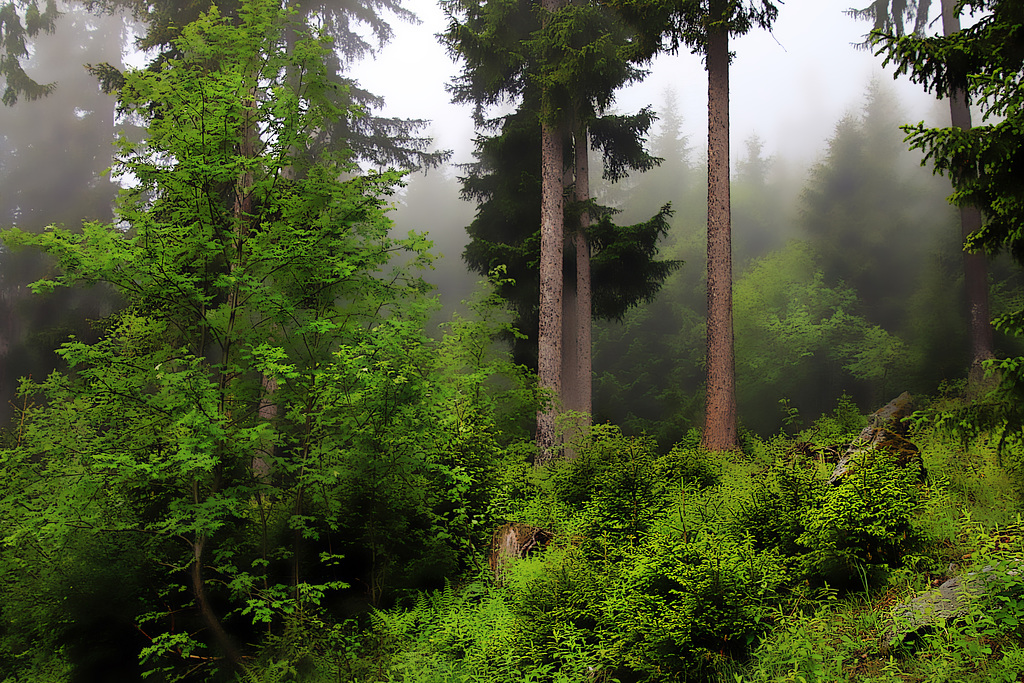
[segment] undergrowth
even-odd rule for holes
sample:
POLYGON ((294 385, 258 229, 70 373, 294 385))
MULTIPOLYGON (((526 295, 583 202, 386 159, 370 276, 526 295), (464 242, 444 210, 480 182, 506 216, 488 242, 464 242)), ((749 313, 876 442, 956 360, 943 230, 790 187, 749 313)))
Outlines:
POLYGON ((827 483, 834 466, 828 450, 853 441, 866 420, 843 402, 802 434, 761 439, 746 434, 743 453, 708 453, 692 438, 662 456, 652 438, 623 436, 614 426, 601 425, 574 447, 578 457, 538 470, 527 464, 507 469, 492 504, 492 518, 548 530, 555 536, 546 549, 512 563, 499 583, 486 571, 371 616, 377 681, 731 681, 1017 681, 1024 664, 1024 596, 1018 594, 1015 564, 1023 549, 1015 482, 982 435, 967 445, 921 422, 910 438, 921 447, 924 472, 882 451, 860 459, 838 486, 827 483), (958 573, 979 572, 1000 576, 1002 591, 969 602, 965 614, 907 636, 893 636, 893 608, 958 573))

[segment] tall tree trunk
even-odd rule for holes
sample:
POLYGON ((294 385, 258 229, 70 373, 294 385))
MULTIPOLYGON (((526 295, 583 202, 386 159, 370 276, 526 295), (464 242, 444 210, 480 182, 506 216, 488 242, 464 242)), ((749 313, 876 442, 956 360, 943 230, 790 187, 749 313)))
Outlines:
POLYGON ((720 21, 708 28, 706 59, 708 78, 708 207, 707 262, 707 387, 703 444, 709 450, 731 450, 738 446, 733 339, 730 202, 729 117, 729 56, 728 29, 724 22, 726 18, 726 4, 720 0, 711 4, 711 17, 720 21))
MULTIPOLYGON (((582 212, 569 237, 573 248, 574 258, 564 266, 562 336, 562 408, 578 414, 565 437, 566 443, 582 434, 591 426, 592 390, 591 330, 592 304, 590 274, 590 253, 586 233, 590 221, 588 212, 582 212)), ((576 203, 590 200, 589 183, 588 133, 585 126, 577 125, 574 135, 574 169, 567 175, 573 187, 573 196, 576 203)), ((567 447, 562 453, 565 458, 575 457, 575 451, 567 447)))
MULTIPOLYGON (((993 357, 993 340, 988 301, 987 262, 984 254, 964 252, 965 283, 968 309, 970 348, 969 387, 978 388, 983 380, 982 362, 993 357)), ((951 89, 949 100, 952 126, 968 131, 972 126, 970 110, 964 92, 959 89, 951 89)), ((981 228, 982 218, 980 210, 972 206, 960 207, 961 229, 962 239, 966 240, 969 235, 981 228)), ((954 0, 942 0, 942 13, 943 35, 949 36, 960 31, 961 27, 954 0)))
MULTIPOLYGON (((576 353, 573 374, 574 389, 569 407, 583 415, 578 428, 585 429, 591 425, 592 401, 592 300, 590 250, 587 234, 590 224, 590 212, 582 211, 579 216, 579 224, 573 234, 576 261, 575 274, 575 327, 573 334, 576 341, 576 353)), ((589 136, 586 126, 580 124, 575 135, 575 189, 574 198, 576 202, 583 203, 590 200, 589 174, 589 136)))
MULTIPOLYGON (((563 265, 562 323, 561 327, 562 341, 561 366, 561 406, 564 411, 574 411, 579 409, 580 395, 578 368, 579 361, 578 316, 579 312, 578 279, 576 273, 578 264, 572 255, 562 254, 565 258, 563 265)), ((575 234, 566 234, 566 244, 576 248, 575 234)), ((563 439, 567 441, 572 438, 572 434, 564 434, 563 439)), ((565 232, 570 233, 568 225, 565 232)))
MULTIPOLYGON (((562 173, 563 161, 563 149, 562 132, 552 120, 550 100, 545 92, 542 110, 542 175, 539 320, 538 347, 538 387, 553 393, 555 401, 538 411, 536 441, 538 449, 536 463, 543 464, 553 459, 557 436, 556 425, 557 405, 561 393, 562 315, 564 230, 562 173)), ((560 0, 541 0, 541 7, 546 12, 556 12, 562 4, 560 0)))

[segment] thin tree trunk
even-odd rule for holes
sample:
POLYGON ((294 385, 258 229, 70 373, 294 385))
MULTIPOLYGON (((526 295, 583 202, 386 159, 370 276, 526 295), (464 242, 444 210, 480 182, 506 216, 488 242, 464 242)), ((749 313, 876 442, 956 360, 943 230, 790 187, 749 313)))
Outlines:
MULTIPOLYGON (((574 390, 570 408, 580 413, 582 417, 577 427, 583 431, 591 426, 592 400, 592 303, 590 249, 587 234, 590 223, 589 211, 581 211, 579 218, 579 225, 573 233, 576 260, 575 275, 575 328, 573 335, 576 341, 574 376, 574 390)), ((589 177, 589 138, 586 126, 580 125, 575 136, 575 201, 581 203, 590 201, 589 177)))
MULTIPOLYGON (((969 386, 976 388, 982 384, 983 376, 982 362, 993 357, 993 340, 988 301, 987 262, 984 254, 964 252, 965 283, 968 309, 970 347, 969 386)), ((949 100, 952 126, 968 131, 972 126, 970 110, 964 92, 959 89, 952 89, 949 100)), ((963 240, 982 227, 982 213, 976 206, 960 207, 961 235, 963 240)), ((960 31, 960 22, 952 0, 942 0, 942 13, 943 35, 949 36, 960 31)))
MULTIPOLYGON (((537 451, 536 464, 544 464, 553 458, 557 439, 556 426, 557 404, 561 394, 562 315, 564 233, 562 173, 563 161, 562 131, 551 120, 549 99, 545 93, 542 111, 542 175, 539 322, 538 347, 538 387, 552 393, 555 400, 537 412, 537 451)), ((547 12, 557 11, 561 5, 560 0, 542 0, 541 7, 547 12)))
MULTIPOLYGON (((199 533, 192 544, 193 558, 191 569, 191 579, 193 596, 200 614, 216 644, 237 671, 247 673, 241 654, 209 602, 203 572, 203 560, 207 537, 199 533)), ((221 357, 218 381, 220 412, 229 419, 234 418, 235 400, 235 378, 230 369, 233 351, 233 329, 241 302, 241 294, 236 283, 228 295, 229 314, 228 327, 220 346, 221 357)), ((234 254, 228 268, 231 273, 242 266, 245 243, 252 219, 252 189, 254 178, 252 171, 245 171, 235 181, 232 214, 234 220, 233 245, 234 254)), ((254 158, 256 134, 254 93, 250 92, 243 105, 246 113, 242 126, 239 154, 246 158, 254 158)), ((212 488, 213 493, 219 488, 220 473, 226 455, 222 455, 212 488)), ((193 482, 194 503, 199 504, 199 482, 193 482)), ((253 458, 254 470, 257 459, 258 455, 253 458)))
MULTIPOLYGON (((729 49, 727 28, 722 25, 709 27, 706 60, 708 76, 708 192, 707 281, 708 312, 707 323, 707 387, 703 444, 709 450, 730 450, 738 447, 735 384, 732 308, 729 129, 729 49)), ((712 3, 712 17, 725 17, 725 2, 712 3)))
POLYGON ((225 657, 231 664, 235 670, 248 677, 248 670, 240 653, 233 640, 223 627, 220 619, 214 611, 208 600, 203 572, 203 558, 206 538, 199 535, 192 545, 193 551, 193 561, 191 569, 191 579, 194 597, 203 620, 213 636, 214 641, 225 657))
MULTIPOLYGON (((577 317, 579 312, 578 291, 578 283, 576 273, 576 259, 570 255, 563 254, 565 261, 563 265, 562 334, 561 372, 562 386, 561 394, 563 410, 574 411, 579 409, 580 391, 578 370, 579 356, 578 322, 577 317)), ((576 246, 575 235, 567 235, 567 245, 571 242, 572 248, 576 246)), ((572 438, 572 434, 567 434, 563 436, 567 440, 572 438)))

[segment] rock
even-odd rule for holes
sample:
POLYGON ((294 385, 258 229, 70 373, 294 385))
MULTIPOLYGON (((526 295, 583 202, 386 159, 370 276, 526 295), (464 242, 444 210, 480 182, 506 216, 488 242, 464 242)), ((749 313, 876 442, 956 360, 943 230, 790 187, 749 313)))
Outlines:
POLYGON ((851 464, 875 451, 883 450, 897 455, 897 466, 904 467, 915 464, 920 467, 920 477, 923 482, 925 474, 923 463, 918 447, 906 438, 907 430, 903 419, 912 413, 913 403, 909 393, 905 392, 868 417, 869 423, 860 434, 855 442, 849 446, 840 457, 829 479, 830 485, 838 485, 848 472, 851 464))
POLYGON ((991 565, 986 565, 980 572, 974 571, 948 579, 936 588, 928 590, 912 599, 894 607, 891 613, 891 624, 887 632, 889 642, 912 635, 941 620, 953 620, 966 614, 970 602, 992 592, 1008 591, 1019 592, 1024 588, 1024 577, 1019 577, 1021 561, 1011 561, 1008 568, 1004 567, 1000 573, 991 565))
POLYGON ((916 463, 920 468, 920 478, 923 482, 925 472, 920 452, 917 446, 905 438, 897 434, 881 428, 874 428, 869 431, 862 432, 862 439, 848 447, 846 451, 839 459, 828 482, 833 485, 838 485, 850 469, 850 465, 864 458, 869 457, 871 453, 878 451, 886 451, 892 453, 896 456, 896 462, 899 467, 906 467, 916 463))
POLYGON ((554 534, 547 530, 520 523, 508 523, 496 529, 492 535, 491 545, 488 560, 489 566, 497 582, 502 583, 505 571, 509 562, 515 559, 524 558, 533 550, 543 548, 553 539, 554 534))
POLYGON ((941 619, 950 620, 966 613, 966 604, 976 592, 972 591, 969 583, 963 585, 961 576, 956 576, 947 580, 936 588, 928 590, 909 601, 901 604, 894 608, 891 615, 892 621, 889 631, 889 640, 904 637, 934 623, 941 619))
POLYGON ((909 392, 904 392, 896 398, 870 415, 868 425, 861 435, 861 440, 865 440, 865 434, 875 429, 884 429, 904 437, 908 436, 907 427, 904 418, 909 417, 913 412, 913 400, 909 392))

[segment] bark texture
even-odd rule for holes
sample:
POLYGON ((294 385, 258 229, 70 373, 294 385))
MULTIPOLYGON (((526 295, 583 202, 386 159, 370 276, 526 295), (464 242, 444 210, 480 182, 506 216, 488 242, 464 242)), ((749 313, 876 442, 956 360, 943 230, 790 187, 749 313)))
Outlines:
POLYGON ((538 356, 538 381, 540 388, 551 391, 556 400, 537 413, 537 464, 545 463, 553 457, 557 436, 556 424, 557 400, 561 394, 562 316, 563 277, 562 264, 564 251, 562 169, 563 147, 560 131, 548 122, 542 125, 542 184, 540 282, 538 356))
POLYGON ((490 550, 488 559, 489 565, 496 582, 500 584, 504 583, 505 573, 509 564, 515 560, 527 557, 533 551, 543 549, 554 537, 553 533, 547 530, 520 523, 508 523, 498 528, 493 532, 490 550))
MULTIPOLYGON (((588 212, 582 212, 570 236, 575 257, 574 261, 565 264, 563 311, 562 396, 564 409, 579 413, 579 418, 570 428, 570 433, 565 435, 567 441, 584 432, 591 425, 592 399, 592 346, 591 339, 592 301, 590 271, 590 251, 586 233, 590 220, 588 212)), ((579 127, 574 136, 574 150, 573 197, 576 202, 585 202, 590 199, 589 176, 588 134, 585 127, 579 127)), ((574 453, 568 450, 563 453, 564 457, 573 457, 574 453)))
MULTIPOLYGON (((584 210, 580 215, 578 228, 573 235, 576 258, 575 279, 576 301, 576 325, 575 334, 577 351, 575 369, 575 389, 571 408, 584 415, 581 429, 591 425, 592 401, 592 297, 590 251, 587 234, 590 224, 590 213, 584 210)), ((575 201, 580 202, 590 201, 589 175, 589 137, 586 127, 581 127, 576 135, 575 168, 575 201)))
MULTIPOLYGON (((552 121, 550 96, 546 92, 543 96, 542 119, 542 161, 541 236, 539 274, 540 284, 538 350, 538 387, 552 393, 556 400, 538 411, 536 441, 538 450, 536 464, 542 464, 554 458, 557 441, 556 418, 558 400, 561 396, 562 316, 564 234, 562 171, 563 167, 563 147, 562 132, 552 121)), ((541 7, 546 12, 555 12, 563 5, 562 0, 541 0, 541 7)))
MULTIPOLYGON (((982 362, 993 357, 993 339, 988 300, 987 261, 984 255, 964 251, 965 282, 968 311, 970 348, 969 383, 976 388, 983 378, 982 362)), ((967 131, 972 127, 971 115, 964 91, 952 88, 949 101, 952 126, 967 131)), ((978 207, 960 207, 961 231, 963 240, 982 227, 982 216, 978 207)), ((961 30, 959 18, 955 11, 955 0, 942 0, 942 13, 943 35, 948 36, 961 30)))
MULTIPOLYGON (((706 57, 708 78, 708 190, 707 267, 707 387, 703 444, 709 450, 731 450, 737 447, 737 416, 735 386, 732 304, 729 131, 729 45, 727 28, 723 25, 709 28, 706 57)), ((712 3, 712 17, 723 17, 724 2, 712 3)))

